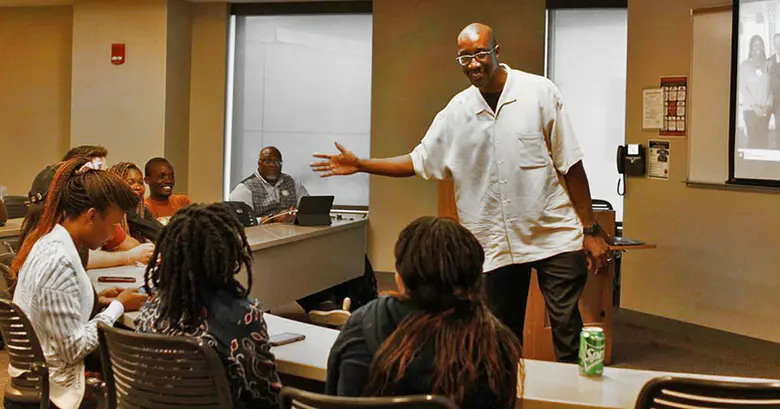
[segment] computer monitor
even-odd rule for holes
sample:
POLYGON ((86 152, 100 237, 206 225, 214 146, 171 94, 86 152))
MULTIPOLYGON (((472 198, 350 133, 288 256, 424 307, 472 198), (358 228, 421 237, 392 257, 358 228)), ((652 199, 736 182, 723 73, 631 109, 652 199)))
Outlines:
POLYGON ((300 199, 296 217, 295 224, 303 226, 326 226, 331 224, 330 213, 335 196, 304 196, 300 199))

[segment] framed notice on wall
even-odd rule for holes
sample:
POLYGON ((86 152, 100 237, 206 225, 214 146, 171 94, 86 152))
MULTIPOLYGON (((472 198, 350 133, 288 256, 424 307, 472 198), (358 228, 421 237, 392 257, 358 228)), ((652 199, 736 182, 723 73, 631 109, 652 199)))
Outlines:
POLYGON ((661 89, 663 90, 664 108, 664 115, 663 124, 658 134, 666 136, 678 136, 682 137, 686 135, 687 99, 687 77, 662 77, 660 81, 661 89))

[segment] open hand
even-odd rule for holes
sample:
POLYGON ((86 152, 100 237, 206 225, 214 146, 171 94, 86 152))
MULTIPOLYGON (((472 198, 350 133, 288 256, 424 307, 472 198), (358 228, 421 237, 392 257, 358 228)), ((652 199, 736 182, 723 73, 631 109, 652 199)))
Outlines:
POLYGON ((355 154, 341 145, 336 141, 335 146, 341 153, 337 155, 320 153, 313 154, 314 157, 327 160, 314 162, 310 164, 313 171, 320 173, 320 177, 326 177, 338 175, 348 175, 353 174, 359 171, 359 160, 355 154))

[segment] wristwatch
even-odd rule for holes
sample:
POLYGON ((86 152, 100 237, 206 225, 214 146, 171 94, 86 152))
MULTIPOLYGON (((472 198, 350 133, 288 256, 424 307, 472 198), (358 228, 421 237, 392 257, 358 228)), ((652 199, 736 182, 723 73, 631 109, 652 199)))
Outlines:
POLYGON ((590 236, 597 236, 599 235, 601 230, 600 226, 596 223, 591 224, 593 225, 583 227, 583 234, 590 236))

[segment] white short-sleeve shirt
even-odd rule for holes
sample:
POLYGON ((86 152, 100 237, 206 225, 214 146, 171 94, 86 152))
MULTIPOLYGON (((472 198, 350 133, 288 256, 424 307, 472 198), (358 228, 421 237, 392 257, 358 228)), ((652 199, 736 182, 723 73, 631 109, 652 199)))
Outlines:
POLYGON ((577 142, 557 87, 549 79, 502 66, 509 74, 498 103, 495 115, 477 88, 473 86, 456 95, 435 118, 424 138, 411 154, 416 173, 426 179, 454 181, 456 202, 460 222, 472 232, 483 246, 485 253, 484 271, 488 272, 505 265, 528 263, 582 248, 582 225, 567 192, 564 177, 570 167, 582 159, 582 153, 577 142))

